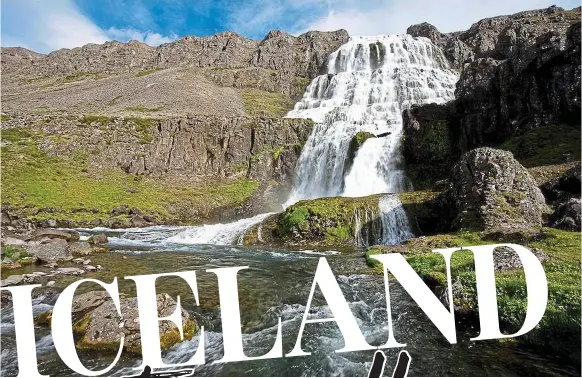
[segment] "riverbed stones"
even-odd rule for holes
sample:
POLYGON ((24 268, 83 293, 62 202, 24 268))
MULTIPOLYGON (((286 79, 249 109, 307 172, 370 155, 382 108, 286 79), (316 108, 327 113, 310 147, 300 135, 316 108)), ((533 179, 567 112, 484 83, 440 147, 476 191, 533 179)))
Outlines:
POLYGON ((90 255, 92 252, 92 247, 88 242, 84 241, 79 241, 75 242, 69 243, 68 248, 70 254, 76 257, 81 257, 90 255))
MULTIPOLYGON (((124 336, 124 347, 126 351, 139 354, 141 350, 140 329, 137 298, 130 298, 120 300, 121 317, 118 313, 112 301, 108 300, 93 310, 89 312, 79 321, 74 326, 74 331, 82 336, 76 346, 80 349, 116 350, 121 337, 124 336)), ((161 321, 159 327, 161 346, 164 351, 181 340, 178 330, 173 324, 167 321, 161 321)), ((168 316, 172 314, 177 306, 176 301, 167 294, 160 294, 156 297, 159 316, 168 316)), ((182 317, 184 335, 184 339, 191 339, 195 332, 196 326, 186 311, 182 309, 181 313, 182 317)))
POLYGON ((71 230, 66 230, 44 229, 39 229, 34 232, 33 237, 36 240, 40 240, 44 238, 55 239, 57 238, 67 240, 65 241, 72 242, 77 241, 81 238, 78 232, 71 230))
POLYGON ((549 211, 545 203, 544 198, 535 181, 524 167, 515 160, 510 152, 486 147, 472 150, 463 155, 451 173, 449 187, 443 197, 452 213, 453 218, 452 225, 453 229, 469 229, 473 230, 494 229, 539 228, 542 224, 542 216, 549 211))
POLYGON ((91 244, 106 244, 108 243, 108 239, 107 235, 103 233, 98 233, 100 234, 95 234, 91 236, 88 238, 87 242, 91 244))
POLYGON ((74 258, 69 251, 66 241, 62 240, 57 240, 57 241, 50 243, 34 245, 28 245, 25 250, 31 255, 36 256, 40 262, 70 261, 74 258))

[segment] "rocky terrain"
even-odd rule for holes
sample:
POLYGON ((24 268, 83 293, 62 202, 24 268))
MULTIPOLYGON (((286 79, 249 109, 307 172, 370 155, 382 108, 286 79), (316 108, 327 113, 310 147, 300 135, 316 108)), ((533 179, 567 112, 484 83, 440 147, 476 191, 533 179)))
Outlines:
POLYGON ((317 75, 329 55, 348 39, 347 31, 341 30, 336 32, 309 32, 297 37, 278 31, 270 31, 262 41, 255 41, 230 32, 202 38, 189 36, 154 48, 136 41, 125 43, 113 41, 100 45, 90 44, 79 48, 57 50, 45 56, 22 48, 2 48, 3 111, 75 112, 79 114, 90 113, 113 115, 181 116, 189 113, 230 116, 255 115, 259 113, 281 116, 301 97, 311 79, 317 75))
MULTIPOLYGON (((467 31, 442 35, 433 25, 425 24, 410 26, 408 33, 429 38, 443 48, 451 64, 461 72, 455 93, 455 101, 441 106, 431 105, 413 107, 403 115, 406 138, 405 153, 407 161, 412 167, 424 161, 427 151, 434 152, 433 166, 440 167, 445 161, 447 168, 438 170, 445 173, 460 154, 476 147, 499 145, 513 137, 523 135, 540 126, 570 125, 579 132, 580 120, 580 80, 581 76, 580 55, 580 8, 567 11, 556 7, 485 19, 476 23, 467 31)), ((579 160, 579 154, 572 159, 579 160)))
MULTIPOLYGON (((402 147, 407 171, 416 191, 398 194, 415 238, 393 246, 369 246, 380 228, 379 195, 360 198, 324 198, 302 201, 283 210, 300 153, 314 125, 310 120, 282 119, 326 63, 327 56, 349 38, 344 30, 329 33, 309 32, 298 37, 272 30, 262 41, 254 41, 230 32, 202 38, 188 37, 154 48, 138 42, 94 44, 44 55, 21 48, 2 48, 2 287, 35 282, 58 287, 77 275, 111 274, 108 266, 96 263, 108 255, 106 235, 82 242, 74 231, 54 230, 59 227, 140 227, 162 224, 195 225, 228 221, 266 212, 276 212, 244 234, 244 245, 271 247, 356 250, 365 255, 368 264, 378 273, 375 254, 400 252, 437 294, 445 292, 444 262, 430 254, 430 249, 514 241, 528 246, 542 262, 547 273, 550 295, 547 314, 538 328, 521 341, 580 364, 580 352, 568 346, 580 344, 580 100, 580 9, 551 8, 480 20, 467 31, 446 34, 427 23, 409 27, 408 34, 428 38, 442 48, 451 66, 461 73, 453 101, 442 105, 430 104, 414 107, 403 112, 404 134, 402 147)), ((122 333, 126 336, 126 350, 137 351, 138 330, 126 321, 122 327, 101 293, 90 293, 91 308, 78 313, 76 331, 81 338, 79 347, 101 349, 122 333), (96 342, 100 328, 106 330, 107 338, 96 342)), ((523 323, 520 312, 526 305, 519 259, 510 250, 498 250, 495 258, 502 325, 509 331, 523 323)), ((463 252, 453 257, 455 308, 463 317, 476 318, 473 257, 463 252)), ((375 135, 359 132, 350 143, 350 162, 364 142, 375 135)), ((121 301, 130 321, 135 318, 134 297, 121 301)), ((169 347, 177 341, 174 329, 160 327, 169 347)), ((163 295, 158 298, 160 311, 175 307, 173 299, 163 295)), ((191 338, 197 326, 183 314, 191 338)), ((49 313, 37 321, 46 323, 49 313)))

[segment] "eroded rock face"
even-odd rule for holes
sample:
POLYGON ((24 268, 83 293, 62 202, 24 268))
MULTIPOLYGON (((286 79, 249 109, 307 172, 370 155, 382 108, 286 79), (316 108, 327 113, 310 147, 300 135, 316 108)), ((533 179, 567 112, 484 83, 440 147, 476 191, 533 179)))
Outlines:
MULTIPOLYGON (((408 28, 411 34, 429 38, 443 49, 451 65, 461 72, 455 93, 456 101, 439 106, 444 109, 439 113, 433 110, 417 111, 420 129, 433 122, 444 120, 441 113, 446 113, 447 126, 454 137, 453 146, 463 152, 473 148, 501 143, 510 136, 519 135, 537 126, 565 123, 575 125, 580 125, 580 88, 581 72, 580 49, 580 8, 567 11, 554 6, 550 8, 485 19, 475 23, 468 31, 446 34, 438 33, 434 27, 422 24, 408 28)), ((405 124, 405 130, 414 130, 405 124)), ((421 108, 428 108, 435 105, 426 105, 421 108)))
POLYGON ((581 207, 581 202, 579 198, 572 198, 567 201, 559 205, 556 210, 551 217, 550 223, 552 227, 553 227, 569 231, 581 231, 582 216, 581 207))
POLYGON ((548 211, 542 194, 528 171, 515 160, 510 152, 488 148, 478 148, 463 155, 459 163, 455 165, 450 177, 450 185, 443 196, 445 201, 453 212, 453 220, 452 225, 454 229, 501 229, 534 228, 541 227, 543 214, 548 211))
POLYGON ((562 176, 551 180, 542 184, 540 187, 544 195, 549 202, 554 202, 563 203, 572 198, 580 198, 581 188, 581 164, 579 163, 566 171, 562 176))
MULTIPOLYGON (((82 336, 76 346, 83 349, 106 350, 117 350, 120 338, 124 336, 124 347, 128 352, 141 354, 140 325, 139 320, 137 298, 120 299, 121 317, 118 313, 113 302, 93 292, 83 298, 77 299, 74 304, 73 310, 75 314, 85 312, 85 316, 73 326, 75 332, 82 336)), ((167 321, 161 321, 159 327, 162 351, 181 341, 179 331, 173 324, 167 321)), ((158 313, 160 317, 171 315, 175 310, 177 303, 167 294, 160 294, 156 296, 158 313)), ((186 311, 181 309, 184 337, 187 340, 192 338, 197 327, 186 311)))

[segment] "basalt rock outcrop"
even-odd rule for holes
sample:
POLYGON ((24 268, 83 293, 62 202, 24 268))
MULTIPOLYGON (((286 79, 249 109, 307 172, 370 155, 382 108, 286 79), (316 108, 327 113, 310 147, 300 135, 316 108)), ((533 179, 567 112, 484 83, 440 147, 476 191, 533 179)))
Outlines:
MULTIPOLYGON (((30 160, 32 164, 68 171, 73 176, 69 181, 82 181, 88 185, 99 184, 108 190, 122 181, 121 193, 112 197, 108 194, 95 193, 79 199, 78 203, 62 197, 66 194, 57 187, 52 192, 53 199, 65 204, 57 207, 44 205, 30 206, 28 184, 18 188, 8 187, 13 195, 5 195, 3 205, 3 223, 16 227, 26 227, 26 219, 32 219, 37 227, 49 222, 55 227, 94 226, 105 225, 111 227, 141 227, 157 223, 192 223, 230 220, 269 211, 279 211, 291 185, 296 163, 313 126, 313 121, 303 119, 228 117, 195 115, 163 119, 37 114, 13 114, 11 119, 3 123, 3 155, 12 157, 3 162, 4 173, 12 169, 14 175, 21 174, 23 170, 13 169, 18 159, 30 160), (164 202, 162 210, 150 211, 144 201, 130 203, 118 197, 142 197, 141 191, 151 192, 151 188, 139 184, 143 179, 158 187, 168 185, 186 190, 165 200, 152 193, 149 207, 157 207, 164 202), (102 207, 104 195, 109 205, 102 207), (72 173, 69 166, 78 167, 72 173)), ((40 175, 31 171, 26 179, 34 186, 46 185, 40 175)), ((77 184, 70 182, 65 186, 77 184)))
MULTIPOLYGON (((519 135, 538 126, 561 124, 580 125, 580 82, 581 76, 580 53, 580 8, 567 11, 557 7, 485 19, 475 23, 468 31, 446 34, 441 33, 429 24, 414 25, 407 31, 412 34, 429 38, 443 49, 451 65, 462 72, 455 93, 456 99, 448 104, 415 106, 404 115, 405 144, 422 139, 420 130, 440 122, 447 127, 452 138, 450 154, 462 153, 476 147, 497 145, 512 136, 519 135)), ((422 160, 427 144, 405 147, 406 159, 422 160)))
POLYGON ((446 204, 445 208, 449 210, 449 218, 453 229, 477 230, 492 229, 534 229, 542 226, 543 217, 549 210, 546 206, 544 198, 535 181, 524 167, 515 160, 510 152, 488 148, 479 148, 470 151, 462 156, 461 160, 455 165, 451 173, 449 186, 440 199, 446 204))

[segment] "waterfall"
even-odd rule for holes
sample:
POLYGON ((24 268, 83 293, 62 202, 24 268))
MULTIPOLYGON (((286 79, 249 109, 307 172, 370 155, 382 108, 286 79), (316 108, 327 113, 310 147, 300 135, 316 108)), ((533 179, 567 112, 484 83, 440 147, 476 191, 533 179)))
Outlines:
POLYGON ((175 235, 163 240, 168 243, 183 244, 214 244, 219 245, 242 244, 245 233, 253 226, 265 220, 269 216, 273 213, 265 213, 249 218, 239 220, 235 222, 224 224, 215 224, 193 227, 189 227, 175 235))
POLYGON ((400 150, 400 143, 402 135, 402 111, 413 104, 442 103, 453 99, 458 74, 449 68, 442 51, 426 38, 415 38, 409 35, 392 36, 354 37, 329 56, 326 72, 314 79, 307 89, 303 98, 286 117, 311 118, 317 124, 305 145, 297 166, 294 188, 286 205, 305 199, 343 195, 353 197, 410 190, 411 186, 402 170, 402 156, 400 150), (367 132, 385 137, 367 139, 357 152, 349 170, 345 173, 346 161, 351 140, 359 132, 367 132))
POLYGON ((368 209, 361 211, 357 210, 354 212, 355 238, 357 246, 362 247, 366 247, 375 244, 394 245, 413 237, 407 216, 397 194, 389 194, 379 198, 378 211, 377 213, 368 209))
MULTIPOLYGON (((311 118, 316 124, 303 149, 297 165, 293 189, 284 207, 305 199, 336 196, 358 197, 382 193, 394 193, 413 190, 402 169, 400 146, 402 134, 402 111, 413 104, 442 103, 453 99, 458 74, 449 68, 442 51, 425 38, 414 38, 409 35, 393 36, 354 37, 329 56, 326 73, 315 78, 307 88, 302 100, 286 116, 290 118, 311 118), (347 162, 351 140, 359 132, 371 133, 378 137, 367 139, 353 156, 353 161, 347 162)), ((362 247, 373 243, 394 244, 411 236, 406 215, 400 204, 397 196, 386 196, 379 200, 379 212, 355 213, 357 243, 362 247)), ((184 244, 239 244, 248 230, 266 219, 271 214, 261 214, 254 217, 230 223, 189 227, 172 236, 165 238, 162 242, 184 244)))

